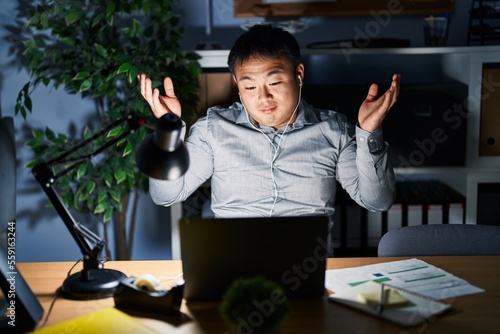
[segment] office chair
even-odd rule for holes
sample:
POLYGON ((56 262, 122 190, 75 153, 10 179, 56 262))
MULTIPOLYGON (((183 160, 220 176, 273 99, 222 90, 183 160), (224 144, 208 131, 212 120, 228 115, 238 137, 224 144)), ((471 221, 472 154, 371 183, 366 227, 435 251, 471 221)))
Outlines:
POLYGON ((432 224, 428 225, 407 226, 392 230, 383 235, 378 246, 378 257, 399 256, 413 256, 480 255, 500 255, 500 226, 482 225, 452 224, 432 224))

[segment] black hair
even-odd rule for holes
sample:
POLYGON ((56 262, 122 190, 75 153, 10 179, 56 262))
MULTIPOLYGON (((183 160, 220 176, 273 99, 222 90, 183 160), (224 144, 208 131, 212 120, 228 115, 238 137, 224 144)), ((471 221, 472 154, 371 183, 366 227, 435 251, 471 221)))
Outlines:
POLYGON ((228 66, 230 71, 234 76, 235 66, 242 64, 251 57, 256 56, 264 58, 272 58, 285 57, 289 62, 294 71, 301 62, 300 48, 296 39, 291 34, 280 27, 270 24, 256 24, 238 38, 231 50, 228 57, 228 66))

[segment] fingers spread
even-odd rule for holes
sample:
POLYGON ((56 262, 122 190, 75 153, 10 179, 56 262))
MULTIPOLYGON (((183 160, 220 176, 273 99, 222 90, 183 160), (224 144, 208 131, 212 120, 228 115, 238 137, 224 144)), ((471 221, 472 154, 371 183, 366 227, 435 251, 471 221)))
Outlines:
POLYGON ((174 90, 174 86, 172 81, 170 77, 165 77, 164 82, 164 87, 166 96, 171 97, 176 97, 174 90))
POLYGON ((155 88, 153 91, 152 96, 152 102, 151 106, 152 110, 156 117, 160 117, 161 115, 165 113, 165 111, 163 111, 164 108, 161 102, 160 98, 160 94, 159 89, 155 88))
POLYGON ((378 85, 374 83, 370 86, 366 100, 372 101, 376 99, 378 92, 378 85))
POLYGON ((144 79, 144 93, 143 95, 148 103, 152 106, 153 100, 153 99, 152 80, 147 77, 144 79))

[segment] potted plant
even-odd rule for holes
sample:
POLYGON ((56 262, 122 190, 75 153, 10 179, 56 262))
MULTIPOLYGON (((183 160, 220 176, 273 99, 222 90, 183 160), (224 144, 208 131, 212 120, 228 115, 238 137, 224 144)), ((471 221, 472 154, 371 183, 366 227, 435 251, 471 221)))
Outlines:
MULTIPOLYGON (((33 129, 33 137, 28 143, 37 157, 26 166, 30 169, 39 162, 57 156, 84 139, 90 137, 106 125, 129 112, 133 112, 144 117, 154 124, 155 120, 141 95, 136 78, 138 73, 143 72, 153 77, 153 86, 162 89, 163 77, 167 75, 171 76, 177 89, 176 93, 183 106, 183 117, 194 116, 198 92, 198 80, 201 70, 196 52, 183 50, 180 45, 184 30, 179 25, 179 16, 172 11, 176 0, 129 0, 113 1, 91 0, 46 0, 34 1, 18 0, 18 10, 15 23, 5 27, 10 33, 5 37, 10 43, 10 53, 17 65, 28 70, 30 78, 17 97, 16 112, 24 118, 34 110, 31 95, 40 84, 56 88, 60 87, 70 94, 80 95, 84 99, 92 99, 95 103, 95 114, 90 117, 80 138, 70 138, 64 134, 56 134, 48 125, 45 130, 33 129)), ((91 213, 104 223, 113 222, 115 229, 116 259, 129 259, 131 255, 138 197, 131 194, 147 191, 147 178, 139 173, 131 154, 147 133, 145 128, 141 129, 119 141, 116 147, 105 151, 99 161, 89 161, 60 179, 57 184, 58 190, 66 206, 79 212, 91 213), (132 206, 132 215, 126 216, 128 206, 132 206)), ((109 130, 108 138, 118 136, 126 130, 124 125, 109 130)))
POLYGON ((219 306, 219 312, 233 333, 256 333, 276 334, 281 332, 281 327, 284 320, 290 315, 291 308, 284 289, 279 285, 273 281, 261 276, 238 278, 227 289, 219 306))

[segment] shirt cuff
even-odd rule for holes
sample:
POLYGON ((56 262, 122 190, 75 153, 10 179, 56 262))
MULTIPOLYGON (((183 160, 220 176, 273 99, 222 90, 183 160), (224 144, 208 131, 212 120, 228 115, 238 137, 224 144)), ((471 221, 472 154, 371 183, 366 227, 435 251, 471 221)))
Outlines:
POLYGON ((361 129, 357 124, 356 129, 356 141, 358 148, 365 148, 372 154, 380 154, 385 152, 387 145, 383 138, 383 134, 381 126, 372 132, 361 129))

